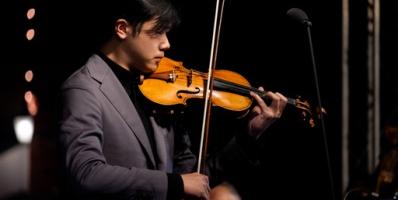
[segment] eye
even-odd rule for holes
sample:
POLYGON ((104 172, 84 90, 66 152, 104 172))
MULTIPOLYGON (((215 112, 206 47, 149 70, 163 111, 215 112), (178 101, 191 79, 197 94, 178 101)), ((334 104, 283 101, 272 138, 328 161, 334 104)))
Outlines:
POLYGON ((166 32, 155 31, 153 30, 149 30, 145 32, 147 33, 146 34, 152 38, 158 38, 162 36, 164 34, 166 34, 166 32))

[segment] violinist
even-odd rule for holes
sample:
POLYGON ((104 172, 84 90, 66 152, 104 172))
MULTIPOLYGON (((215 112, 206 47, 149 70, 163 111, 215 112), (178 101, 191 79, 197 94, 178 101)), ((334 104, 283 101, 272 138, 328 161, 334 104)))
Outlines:
MULTIPOLYGON (((141 74, 149 74, 155 71, 170 46, 167 33, 179 21, 175 8, 166 0, 121 0, 108 7, 107 13, 112 14, 108 23, 103 24, 110 32, 109 36, 100 49, 88 58, 87 62, 64 82, 61 88, 61 108, 59 141, 61 145, 65 170, 68 180, 68 194, 75 199, 181 199, 191 197, 207 200, 210 196, 209 175, 195 172, 197 157, 190 149, 189 135, 173 117, 163 118, 152 111, 148 106, 148 101, 138 90, 139 78, 141 74)), ((247 122, 246 131, 247 136, 255 141, 276 119, 280 118, 287 100, 282 94, 269 92, 267 95, 273 102, 268 106, 257 94, 251 93, 255 105, 246 118, 247 122)))
POLYGON ((388 119, 383 128, 382 142, 380 158, 380 162, 372 173, 364 175, 350 185, 345 195, 347 200, 377 199, 381 200, 394 199, 398 199, 398 180, 397 176, 398 172, 398 120, 397 115, 398 111, 396 108, 388 119))

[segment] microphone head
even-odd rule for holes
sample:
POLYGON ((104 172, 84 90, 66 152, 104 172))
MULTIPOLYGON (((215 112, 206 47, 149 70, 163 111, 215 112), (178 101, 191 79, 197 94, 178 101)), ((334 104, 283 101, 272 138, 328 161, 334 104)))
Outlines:
POLYGON ((288 10, 286 14, 292 19, 299 22, 300 23, 309 26, 311 26, 311 22, 310 22, 306 13, 302 10, 298 8, 292 8, 288 10))

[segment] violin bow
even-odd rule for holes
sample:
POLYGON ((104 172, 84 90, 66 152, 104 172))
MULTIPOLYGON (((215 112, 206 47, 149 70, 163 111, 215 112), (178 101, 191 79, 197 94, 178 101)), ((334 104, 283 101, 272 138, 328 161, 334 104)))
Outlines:
POLYGON ((221 6, 220 4, 220 0, 216 0, 216 7, 215 11, 213 27, 212 42, 209 62, 207 82, 206 87, 204 91, 205 96, 204 98, 205 102, 204 109, 203 119, 199 151, 198 167, 197 172, 200 173, 205 168, 206 164, 207 149, 210 119, 211 102, 211 98, 213 87, 213 81, 214 77, 213 72, 215 68, 216 64, 216 60, 218 52, 218 48, 222 21, 224 8, 224 4, 225 0, 221 0, 221 6))

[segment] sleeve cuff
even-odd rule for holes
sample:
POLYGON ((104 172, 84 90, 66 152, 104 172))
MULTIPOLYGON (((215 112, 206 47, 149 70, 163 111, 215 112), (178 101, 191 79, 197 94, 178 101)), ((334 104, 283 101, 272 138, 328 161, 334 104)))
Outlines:
POLYGON ((178 199, 182 199, 184 194, 184 187, 182 177, 178 174, 171 174, 169 173, 167 174, 168 182, 167 199, 171 200, 178 199))

